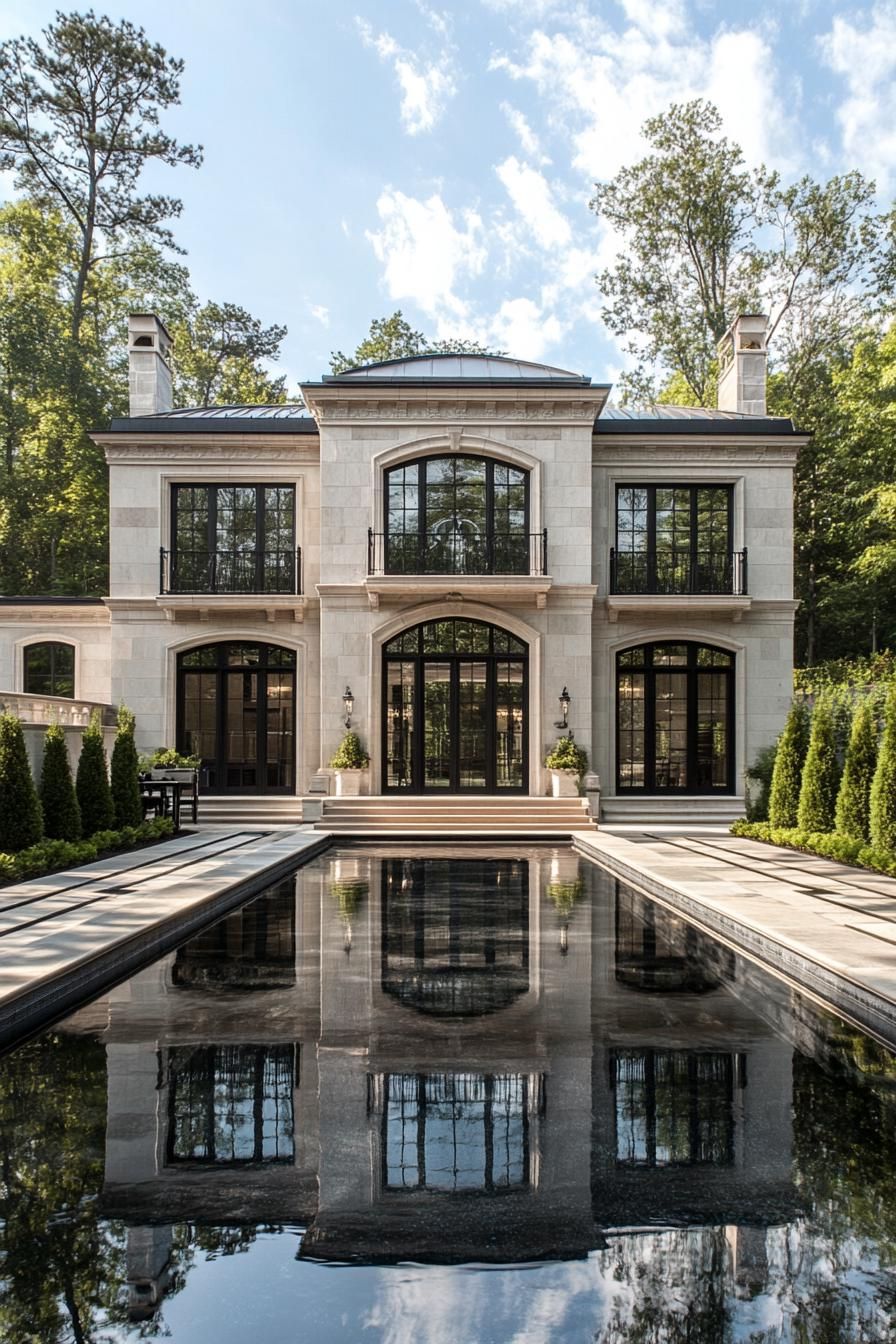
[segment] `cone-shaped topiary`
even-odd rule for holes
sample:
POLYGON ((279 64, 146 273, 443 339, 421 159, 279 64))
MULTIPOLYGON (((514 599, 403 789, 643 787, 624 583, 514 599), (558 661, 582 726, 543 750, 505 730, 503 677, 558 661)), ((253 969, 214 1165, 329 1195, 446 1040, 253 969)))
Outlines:
POLYGON ((46 838, 75 842, 81 838, 81 818, 63 728, 59 723, 51 723, 46 732, 40 784, 40 799, 43 811, 46 838))
POLYGON ((870 794, 876 766, 878 735, 876 717, 869 702, 865 701, 858 705, 853 718, 835 814, 835 828, 838 834, 858 840, 868 841, 870 837, 870 794))
POLYGON ((892 682, 887 697, 885 708, 884 731, 879 750, 876 768, 871 790, 870 813, 870 831, 871 845, 877 850, 896 851, 896 682, 892 682))
POLYGON ((82 735, 82 746, 76 776, 76 791, 81 814, 83 835, 88 838, 97 832, 112 829, 114 812, 101 724, 98 712, 94 712, 89 725, 82 735))
POLYGON ((21 722, 15 715, 5 713, 0 716, 0 851, 8 853, 24 849, 39 842, 43 835, 43 821, 41 808, 29 765, 21 722))
POLYGON ((769 802, 769 821, 773 827, 792 828, 796 826, 803 766, 808 743, 808 714, 804 704, 797 702, 792 705, 777 746, 769 802))
POLYGON ((139 767, 134 735, 135 715, 123 705, 118 710, 118 726, 111 759, 111 788, 114 811, 114 824, 116 828, 140 825, 143 819, 143 809, 138 776, 139 767))
POLYGON ((836 748, 836 730, 833 707, 828 697, 821 697, 816 703, 812 716, 809 746, 803 770, 796 825, 803 831, 828 833, 833 831, 841 771, 836 748))

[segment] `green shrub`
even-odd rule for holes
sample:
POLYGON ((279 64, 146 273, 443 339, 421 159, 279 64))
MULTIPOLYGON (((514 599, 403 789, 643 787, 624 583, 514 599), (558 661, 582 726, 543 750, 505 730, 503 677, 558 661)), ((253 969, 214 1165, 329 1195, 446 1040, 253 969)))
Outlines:
POLYGON ((89 838, 74 842, 56 839, 43 840, 15 854, 0 853, 0 882, 18 881, 94 861, 103 854, 166 838, 174 832, 171 818, 158 818, 142 823, 139 827, 99 832, 89 838))
POLYGON ((117 731, 111 759, 111 787, 114 815, 114 823, 117 828, 139 825, 143 819, 143 807, 138 776, 139 766, 134 736, 135 715, 123 705, 118 710, 117 731))
POLYGON ((850 864, 896 876, 896 851, 883 849, 865 844, 862 840, 833 833, 814 833, 795 828, 778 828, 762 822, 750 822, 741 820, 733 823, 730 829, 732 834, 802 851, 850 864))
POLYGON ((81 835, 81 818, 66 743, 64 730, 60 724, 54 722, 46 730, 40 784, 40 799, 43 811, 45 835, 49 838, 70 841, 77 841, 81 835))
POLYGON ((38 842, 43 834, 42 810, 31 773, 21 723, 15 715, 5 713, 0 716, 0 851, 14 853, 38 842))
POLYGON ((791 827, 796 825, 803 766, 808 744, 808 712, 803 702, 796 702, 791 707, 782 733, 778 741, 770 791, 769 810, 769 820, 777 827, 791 827))
POLYGON ((896 850, 896 682, 890 686, 885 705, 883 736, 880 745, 870 796, 870 816, 869 833, 872 846, 887 851, 896 850))
POLYGON ((364 769, 369 763, 369 756, 364 750, 357 734, 349 730, 344 736, 336 752, 330 762, 330 767, 336 769, 364 769))
POLYGON ((854 714, 835 814, 835 829, 840 835, 866 841, 870 840, 870 798, 877 757, 877 725, 872 706, 867 701, 859 704, 854 714))
POLYGON ((76 776, 76 791, 81 814, 83 834, 88 837, 98 831, 110 829, 114 819, 114 812, 101 724, 98 712, 94 712, 89 725, 82 735, 82 746, 76 776))
POLYGON ((559 770, 574 770, 580 778, 588 768, 588 757, 586 752, 576 744, 573 738, 567 735, 559 738, 552 749, 545 758, 545 766, 550 769, 559 770))
POLYGON ((140 771, 146 771, 158 768, 189 768, 198 769, 201 765, 201 757, 193 755, 185 755, 170 747, 160 747, 150 754, 138 756, 138 767, 140 771))
POLYGON ((833 707, 828 697, 824 696, 817 702, 812 716, 809 746, 804 765, 797 817, 797 825, 801 830, 811 833, 826 833, 834 830, 835 814, 841 773, 836 748, 836 733, 833 707))
POLYGON ((746 778, 758 784, 759 791, 748 797, 746 812, 749 821, 768 821, 772 779, 777 751, 777 743, 760 749, 753 763, 745 772, 746 778))

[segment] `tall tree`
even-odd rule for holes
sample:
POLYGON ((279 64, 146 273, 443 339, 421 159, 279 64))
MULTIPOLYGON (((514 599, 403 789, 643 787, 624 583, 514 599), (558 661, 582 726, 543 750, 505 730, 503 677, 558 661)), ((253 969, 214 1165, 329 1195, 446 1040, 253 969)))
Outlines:
POLYGON ((198 166, 202 160, 201 147, 180 143, 161 129, 160 114, 179 102, 183 62, 168 56, 162 46, 149 42, 143 29, 123 20, 117 22, 91 12, 61 14, 43 31, 43 41, 23 36, 0 45, 0 166, 15 170, 17 186, 33 199, 59 211, 76 228, 77 252, 71 289, 70 332, 74 347, 80 339, 90 272, 110 257, 118 257, 136 242, 151 240, 174 247, 174 240, 167 222, 180 213, 181 202, 173 197, 138 192, 140 175, 149 163, 198 166))
POLYGON ((490 355, 500 355, 506 352, 488 348, 475 341, 459 338, 433 341, 411 327, 400 310, 396 310, 391 316, 372 320, 368 334, 359 344, 353 354, 347 355, 341 351, 332 352, 330 362, 332 373, 340 373, 347 369, 387 360, 419 355, 457 353, 490 355))
POLYGON ((286 400, 286 377, 272 378, 263 365, 263 361, 277 361, 287 328, 276 324, 266 327, 243 308, 231 303, 209 302, 200 307, 197 302, 179 321, 172 322, 175 403, 184 406, 200 406, 236 404, 275 404, 286 400))

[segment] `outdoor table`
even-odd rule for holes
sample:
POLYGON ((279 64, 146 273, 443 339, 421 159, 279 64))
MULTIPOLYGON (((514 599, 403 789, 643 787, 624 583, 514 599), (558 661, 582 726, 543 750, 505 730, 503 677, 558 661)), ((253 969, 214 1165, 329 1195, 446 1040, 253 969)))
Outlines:
POLYGON ((182 796, 185 792, 192 809, 192 818, 194 825, 197 820, 197 800, 193 782, 183 780, 149 779, 140 779, 141 794, 151 797, 158 795, 162 802, 163 815, 172 817, 176 831, 180 829, 180 820, 182 796))

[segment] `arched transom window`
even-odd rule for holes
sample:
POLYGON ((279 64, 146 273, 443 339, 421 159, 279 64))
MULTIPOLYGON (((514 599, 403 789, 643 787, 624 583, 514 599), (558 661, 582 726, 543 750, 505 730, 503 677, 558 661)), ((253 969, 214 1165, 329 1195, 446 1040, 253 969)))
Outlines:
POLYGON ((74 663, 75 650, 71 644, 50 641, 28 645, 24 651, 24 664, 23 685, 25 693, 73 698, 75 694, 74 663))

